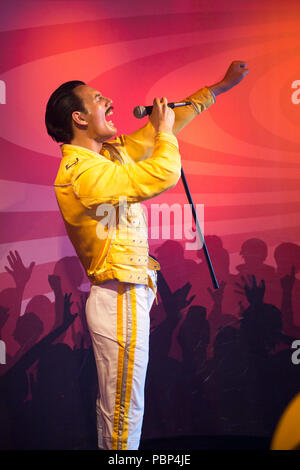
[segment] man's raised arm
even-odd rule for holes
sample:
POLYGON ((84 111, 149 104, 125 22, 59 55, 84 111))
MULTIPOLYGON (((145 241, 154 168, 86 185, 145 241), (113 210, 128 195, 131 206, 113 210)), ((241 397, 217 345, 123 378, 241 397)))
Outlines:
MULTIPOLYGON (((216 96, 226 92, 236 85, 241 82, 248 73, 247 64, 243 61, 234 61, 229 67, 223 79, 216 83, 210 86, 204 87, 180 101, 191 101, 192 105, 180 107, 174 109, 175 115, 175 122, 173 128, 173 134, 176 134, 199 114, 209 108, 216 100, 216 96)), ((129 135, 122 135, 109 143, 119 145, 125 148, 126 152, 132 160, 136 161, 143 160, 150 157, 153 151, 154 143, 154 139, 156 132, 149 120, 146 125, 129 135)))

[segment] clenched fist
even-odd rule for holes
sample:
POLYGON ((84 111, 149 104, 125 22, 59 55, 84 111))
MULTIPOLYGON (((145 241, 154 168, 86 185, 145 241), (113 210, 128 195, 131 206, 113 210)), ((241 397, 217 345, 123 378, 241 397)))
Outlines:
POLYGON ((173 110, 168 106, 168 102, 165 96, 160 100, 156 97, 153 102, 153 107, 152 112, 149 118, 156 132, 163 132, 172 133, 172 131, 175 119, 175 114, 173 110))
POLYGON ((228 89, 227 90, 231 88, 241 82, 245 76, 250 72, 247 68, 247 63, 242 61, 233 61, 229 67, 222 81, 223 81, 224 87, 228 89))
POLYGON ((244 78, 249 72, 246 61, 233 61, 229 67, 223 79, 219 82, 213 85, 208 87, 214 94, 216 96, 229 90, 236 85, 241 82, 244 78))

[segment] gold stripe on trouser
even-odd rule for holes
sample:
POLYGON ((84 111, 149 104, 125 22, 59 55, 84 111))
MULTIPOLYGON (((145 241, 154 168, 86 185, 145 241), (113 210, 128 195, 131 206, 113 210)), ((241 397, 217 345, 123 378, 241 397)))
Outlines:
POLYGON ((126 284, 126 314, 125 318, 126 322, 126 339, 124 343, 123 325, 124 323, 124 292, 125 284, 119 282, 117 294, 117 333, 118 355, 117 385, 114 418, 112 441, 112 450, 126 450, 128 437, 128 418, 130 406, 135 351, 136 343, 137 321, 136 293, 134 285, 126 284))

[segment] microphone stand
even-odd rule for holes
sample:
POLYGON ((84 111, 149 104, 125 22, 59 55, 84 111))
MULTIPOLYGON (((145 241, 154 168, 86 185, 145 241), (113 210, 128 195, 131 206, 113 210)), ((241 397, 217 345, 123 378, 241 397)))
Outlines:
POLYGON ((187 197, 188 201, 192 208, 192 213, 196 226, 196 228, 203 246, 203 248, 204 254, 206 259, 210 274, 214 289, 219 289, 219 285, 215 275, 211 260, 208 251, 197 216, 197 214, 195 208, 190 191, 188 185, 183 169, 182 167, 181 170, 181 176, 184 187, 187 197))
MULTIPOLYGON (((214 272, 212 264, 205 241, 198 220, 196 212, 192 198, 189 189, 185 176, 183 169, 181 167, 181 176, 182 180, 189 203, 192 208, 192 213, 200 239, 202 243, 204 254, 206 259, 210 274, 214 289, 220 288, 214 272)), ((133 112, 136 118, 141 118, 152 113, 153 106, 137 106, 133 112)), ((168 103, 168 106, 173 109, 174 108, 189 105, 192 103, 190 102, 182 102, 178 103, 168 103)))

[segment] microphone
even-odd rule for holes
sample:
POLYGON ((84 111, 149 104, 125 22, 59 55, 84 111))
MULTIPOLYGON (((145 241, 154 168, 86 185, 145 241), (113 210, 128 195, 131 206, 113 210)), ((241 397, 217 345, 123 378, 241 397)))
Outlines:
MULTIPOLYGON (((151 114, 153 108, 153 104, 152 106, 138 106, 134 108, 133 113, 136 118, 140 119, 146 116, 151 114)), ((168 103, 167 106, 173 109, 173 108, 190 105, 193 104, 190 102, 180 102, 176 103, 168 103)))

